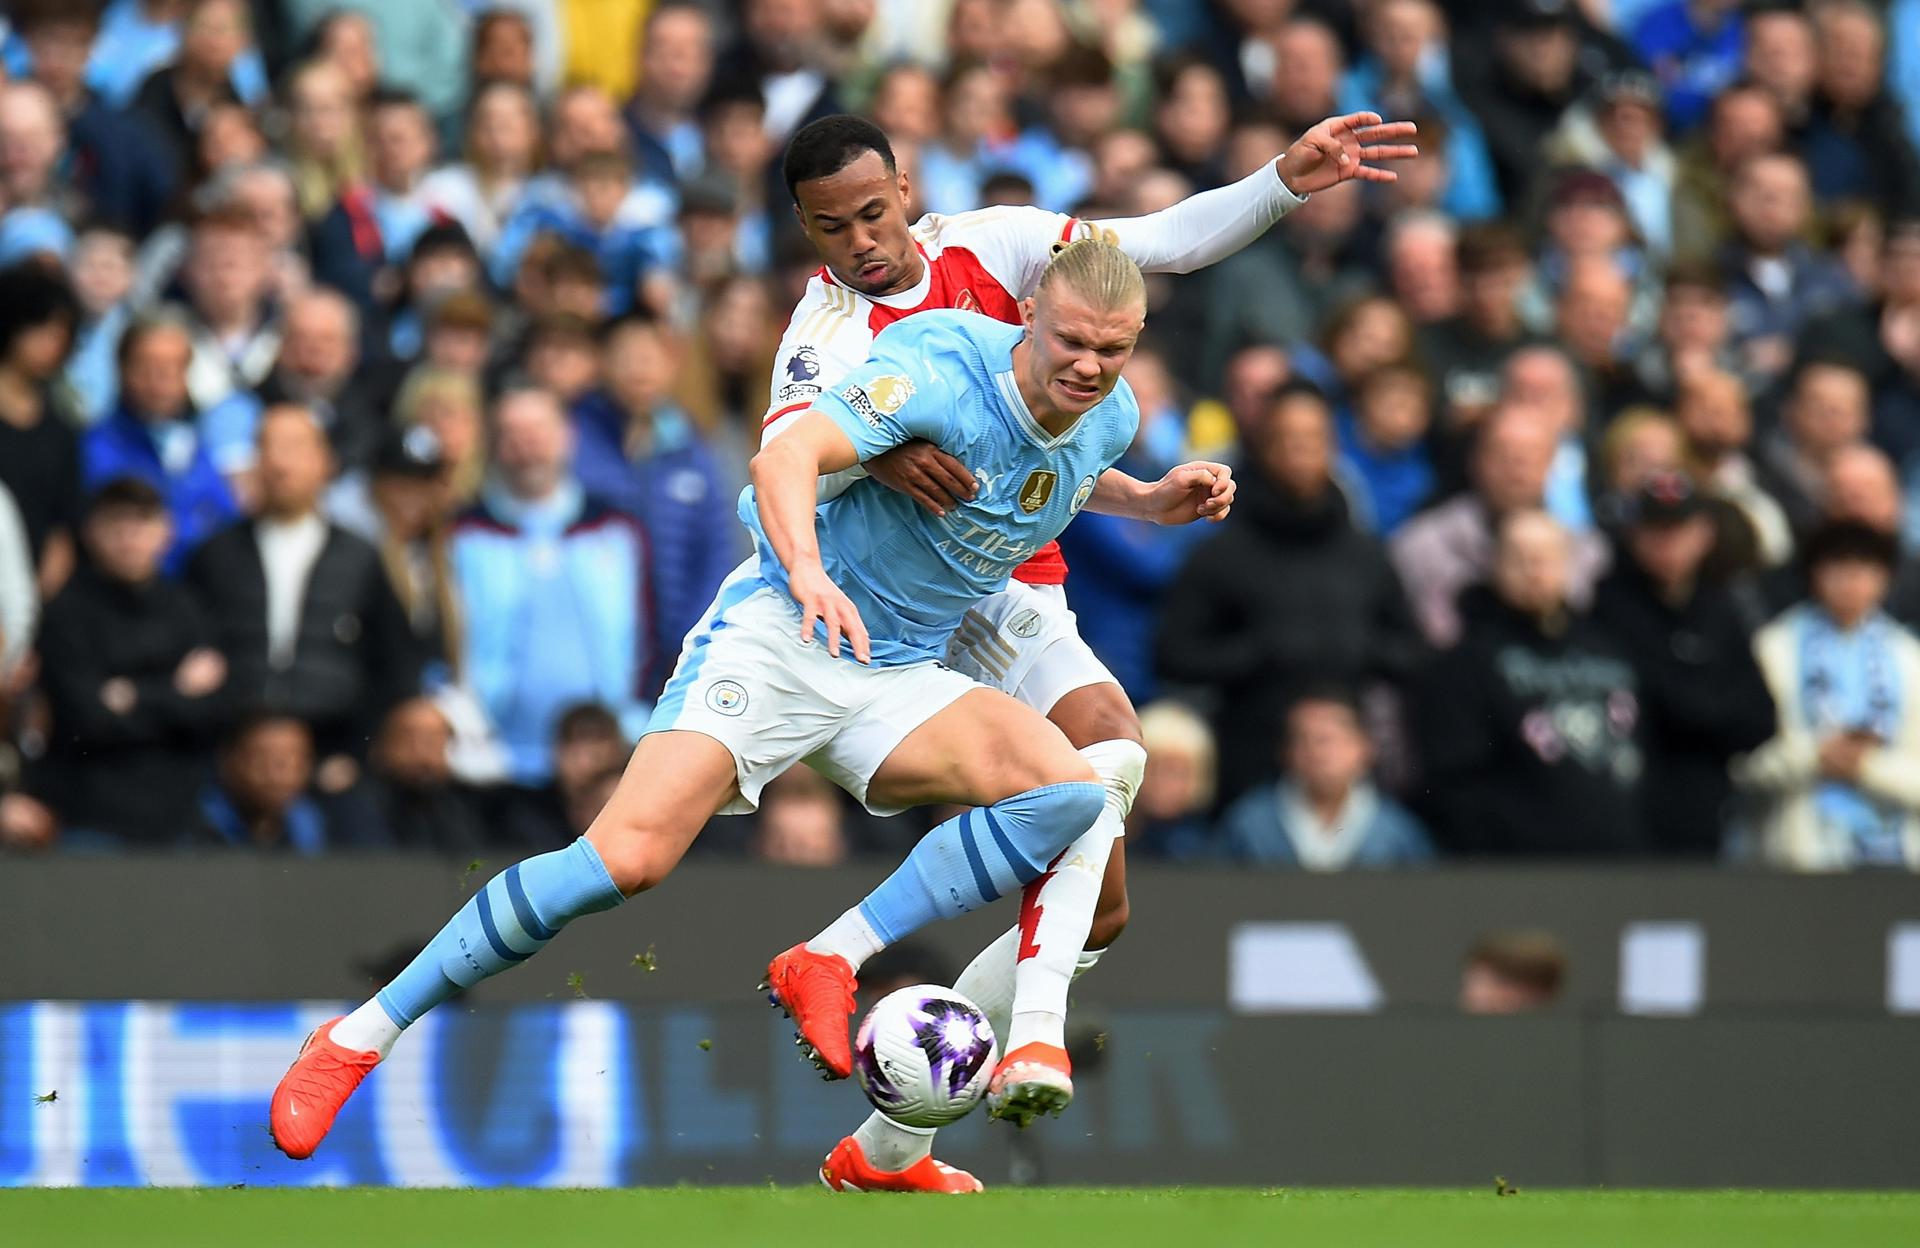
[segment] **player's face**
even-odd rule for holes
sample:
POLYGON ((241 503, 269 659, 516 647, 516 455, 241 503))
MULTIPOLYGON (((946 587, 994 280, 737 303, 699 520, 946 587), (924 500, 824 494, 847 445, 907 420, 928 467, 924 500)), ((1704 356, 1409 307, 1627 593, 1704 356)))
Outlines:
POLYGON ((1056 285, 1025 301, 1023 308, 1031 351, 1029 382, 1031 389, 1045 395, 1044 401, 1060 414, 1078 416, 1100 403, 1112 390, 1130 358, 1144 324, 1144 309, 1136 304, 1116 309, 1100 309, 1068 286, 1056 285))
POLYGON ((905 173, 890 172, 878 152, 868 151, 835 173, 799 183, 796 189, 796 210, 806 235, 837 281, 865 295, 887 295, 910 289, 919 279, 923 268, 911 238, 906 213, 908 185, 905 173))

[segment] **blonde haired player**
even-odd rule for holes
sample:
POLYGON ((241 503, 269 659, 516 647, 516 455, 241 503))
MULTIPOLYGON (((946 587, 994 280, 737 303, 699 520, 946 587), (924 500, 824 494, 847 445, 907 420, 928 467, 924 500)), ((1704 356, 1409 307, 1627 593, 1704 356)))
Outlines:
MULTIPOLYGON (((1397 175, 1377 164, 1414 157, 1413 124, 1357 113, 1321 122, 1254 175, 1148 216, 1092 223, 1032 208, 998 208, 908 221, 909 186, 882 131, 859 117, 823 117, 796 133, 785 155, 784 174, 802 226, 824 262, 794 312, 780 345, 762 443, 769 446, 822 394, 865 360, 877 334, 905 318, 936 309, 962 309, 1014 323, 1062 241, 1107 239, 1147 272, 1185 272, 1217 262, 1253 241, 1309 194, 1351 179, 1390 181, 1397 175)), ((1120 837, 1145 761, 1135 712, 1117 683, 1080 638, 1062 588, 1067 566, 1052 543, 1014 573, 1016 582, 967 611, 947 662, 1045 714, 1079 750, 1107 788, 1107 803, 1096 825, 1024 892, 1019 922, 974 958, 955 985, 987 1009, 1008 1057, 992 1091, 992 1109, 1023 1124, 1035 1113, 1064 1106, 1072 1092, 1063 1039, 1067 987, 1123 929, 1128 915, 1120 837)), ((821 1176, 834 1190, 979 1190, 974 1177, 931 1160, 931 1131, 903 1127, 877 1113, 832 1149, 821 1176)), ((973 466, 920 441, 865 463, 863 470, 938 516, 994 486, 973 466)), ((1220 465, 1189 465, 1150 487, 1114 471, 1074 485, 1076 507, 1164 522, 1178 514, 1180 472, 1228 473, 1220 465)), ((823 1015, 821 1027, 844 1026, 823 1015)))

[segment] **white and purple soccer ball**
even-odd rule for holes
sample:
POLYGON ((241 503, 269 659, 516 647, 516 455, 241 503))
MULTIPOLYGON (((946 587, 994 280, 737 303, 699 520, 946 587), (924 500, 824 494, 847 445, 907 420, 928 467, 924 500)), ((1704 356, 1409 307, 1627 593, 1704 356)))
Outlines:
POLYGON ((997 1041, 982 1009, 953 989, 934 985, 919 985, 898 989, 878 1002, 860 1023, 853 1050, 854 1075, 867 1098, 883 1113, 905 1126, 938 1127, 963 1118, 982 1098, 996 1066, 997 1041))

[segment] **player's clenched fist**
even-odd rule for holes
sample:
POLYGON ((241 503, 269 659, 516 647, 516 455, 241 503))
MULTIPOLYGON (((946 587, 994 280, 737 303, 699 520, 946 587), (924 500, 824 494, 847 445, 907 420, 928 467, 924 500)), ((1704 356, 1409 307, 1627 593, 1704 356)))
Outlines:
POLYGON ((1229 465, 1202 461, 1182 465, 1172 470, 1153 486, 1148 499, 1147 518, 1161 525, 1187 524, 1199 520, 1218 522, 1225 519, 1229 513, 1237 488, 1229 465))
POLYGON ((841 640, 844 635, 858 663, 869 664, 871 655, 868 633, 856 607, 832 581, 818 564, 794 569, 789 578, 789 588, 802 613, 801 639, 809 644, 813 641, 815 620, 824 625, 828 652, 833 657, 839 657, 841 640))

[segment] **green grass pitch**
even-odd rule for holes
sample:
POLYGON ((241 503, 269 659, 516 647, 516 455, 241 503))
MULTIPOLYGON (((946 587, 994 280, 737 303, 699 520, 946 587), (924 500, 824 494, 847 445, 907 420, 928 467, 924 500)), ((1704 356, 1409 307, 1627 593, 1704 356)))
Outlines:
POLYGON ((1854 1248, 1920 1244, 1920 1194, 1741 1192, 1524 1191, 1503 1197, 1493 1191, 1130 1189, 1005 1190, 968 1198, 834 1196, 817 1188, 672 1188, 609 1191, 191 1190, 0 1191, 0 1244, 315 1248, 367 1243, 381 1248, 582 1245, 802 1248, 855 1248, 884 1243, 1084 1245, 1089 1248, 1284 1244, 1349 1248, 1651 1248, 1805 1248, 1832 1245, 1854 1248))

